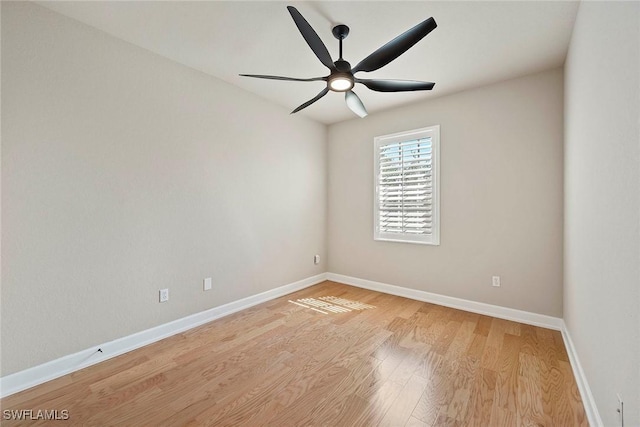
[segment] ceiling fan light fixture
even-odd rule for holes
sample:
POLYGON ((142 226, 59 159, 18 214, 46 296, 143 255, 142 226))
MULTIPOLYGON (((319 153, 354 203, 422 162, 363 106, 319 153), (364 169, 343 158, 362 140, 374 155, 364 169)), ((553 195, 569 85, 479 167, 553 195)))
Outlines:
POLYGON ((352 90, 355 83, 362 84, 371 90, 382 92, 400 92, 429 90, 433 89, 435 83, 429 82, 402 80, 357 79, 353 76, 359 72, 370 72, 380 69, 404 53, 437 27, 435 20, 431 18, 426 19, 379 48, 361 61, 353 68, 348 61, 343 59, 343 42, 349 33, 349 27, 343 24, 334 26, 332 32, 335 38, 339 40, 339 58, 334 62, 325 45, 318 35, 308 22, 294 6, 286 6, 295 24, 303 38, 320 62, 330 70, 330 75, 325 77, 300 78, 267 75, 241 74, 241 76, 265 79, 296 81, 323 81, 327 83, 325 88, 313 98, 293 110, 292 114, 310 106, 331 91, 345 94, 345 99, 349 108, 360 117, 366 116, 367 112, 361 100, 352 90))
POLYGON ((337 73, 328 78, 328 88, 333 91, 338 92, 345 92, 351 90, 354 86, 354 81, 353 77, 348 74, 344 73, 337 73))

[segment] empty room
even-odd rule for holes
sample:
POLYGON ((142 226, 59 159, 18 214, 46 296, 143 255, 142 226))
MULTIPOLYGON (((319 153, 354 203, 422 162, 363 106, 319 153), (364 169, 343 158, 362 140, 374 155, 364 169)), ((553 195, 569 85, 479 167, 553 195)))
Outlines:
POLYGON ((573 426, 640 427, 640 1, 183 1, 1 1, 1 164, 0 425, 5 426, 573 426))

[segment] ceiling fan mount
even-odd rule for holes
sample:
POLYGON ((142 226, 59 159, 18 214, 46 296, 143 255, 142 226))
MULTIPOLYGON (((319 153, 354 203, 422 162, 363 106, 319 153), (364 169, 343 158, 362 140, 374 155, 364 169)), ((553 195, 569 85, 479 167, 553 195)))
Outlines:
POLYGON ((348 26, 343 24, 340 24, 333 27, 332 32, 335 38, 339 40, 343 40, 344 39, 348 36, 349 32, 349 28, 348 26))
POLYGON ((406 51, 437 27, 435 20, 430 18, 418 24, 381 47, 353 67, 343 57, 343 40, 349 35, 349 27, 343 24, 334 26, 332 32, 335 38, 339 40, 339 59, 334 62, 331 57, 326 47, 315 31, 295 7, 289 5, 287 8, 301 34, 318 59, 330 70, 330 74, 324 77, 304 78, 296 78, 265 75, 239 74, 245 77, 292 81, 325 81, 328 85, 315 97, 296 108, 292 113, 296 113, 312 104, 324 96, 330 91, 337 92, 344 92, 347 106, 360 117, 365 117, 367 112, 361 100, 352 90, 356 83, 362 84, 372 90, 382 92, 395 92, 431 90, 436 83, 429 82, 402 80, 359 79, 353 75, 358 72, 367 72, 374 71, 388 64, 406 51))

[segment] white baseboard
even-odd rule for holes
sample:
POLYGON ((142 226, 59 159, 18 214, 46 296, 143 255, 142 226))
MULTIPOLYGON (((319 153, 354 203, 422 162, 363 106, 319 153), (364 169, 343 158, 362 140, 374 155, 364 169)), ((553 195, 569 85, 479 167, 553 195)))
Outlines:
POLYGON ((573 372, 583 403, 590 427, 599 427, 603 426, 603 423, 596 406, 594 397, 588 384, 586 376, 581 365, 575 348, 565 323, 563 321, 561 330, 563 338, 573 372))
POLYGON ((10 395, 109 359, 179 333, 250 307, 311 286, 326 280, 326 274, 322 273, 302 280, 210 309, 124 337, 69 355, 0 378, 0 397, 5 397, 10 395))
POLYGON ((332 273, 327 273, 326 279, 358 287, 426 302, 462 310, 494 317, 542 327, 555 330, 562 330, 563 320, 559 318, 525 311, 499 306, 453 297, 373 281, 332 273))

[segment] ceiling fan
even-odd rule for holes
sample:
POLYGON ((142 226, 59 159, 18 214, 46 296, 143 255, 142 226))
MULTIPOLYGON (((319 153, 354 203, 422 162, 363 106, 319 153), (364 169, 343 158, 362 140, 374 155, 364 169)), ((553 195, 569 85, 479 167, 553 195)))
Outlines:
POLYGON ((344 92, 347 106, 356 114, 361 117, 365 117, 367 112, 362 102, 352 89, 357 82, 372 90, 382 92, 393 92, 431 90, 436 83, 419 81, 401 80, 362 79, 353 76, 358 72, 369 72, 374 71, 386 65, 401 55, 437 27, 435 20, 431 17, 413 27, 384 45, 361 61, 354 68, 342 58, 342 42, 349 33, 349 27, 345 25, 338 25, 332 28, 333 36, 339 40, 339 59, 333 62, 325 45, 311 26, 295 7, 289 5, 287 8, 304 39, 317 57, 330 71, 329 75, 324 77, 304 78, 297 78, 266 75, 240 74, 240 76, 266 79, 296 81, 327 81, 327 86, 318 95, 293 110, 292 114, 304 109, 326 95, 330 90, 336 92, 344 92))

